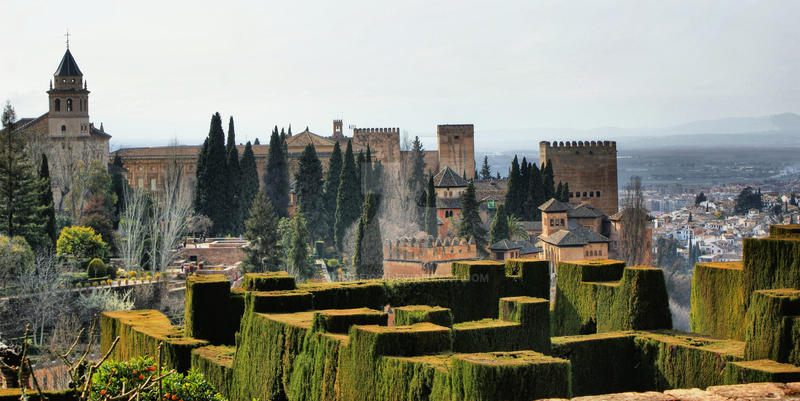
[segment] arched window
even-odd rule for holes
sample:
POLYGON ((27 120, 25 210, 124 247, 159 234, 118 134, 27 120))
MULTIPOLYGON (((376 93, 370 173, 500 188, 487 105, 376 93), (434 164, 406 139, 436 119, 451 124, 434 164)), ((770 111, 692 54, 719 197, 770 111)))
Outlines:
POLYGON ((550 219, 550 226, 554 226, 554 220, 552 219, 550 219))
POLYGON ((66 132, 66 127, 67 126, 63 125, 61 127, 61 132, 64 133, 66 132))
POLYGON ((560 221, 560 225, 563 226, 565 225, 565 223, 564 219, 561 219, 560 221))
POLYGON ((573 192, 569 192, 569 198, 572 198, 573 196, 573 192))
POLYGON ((589 192, 589 197, 594 197, 594 192, 592 191, 589 192))
POLYGON ((59 112, 61 108, 61 104, 60 99, 56 99, 54 103, 54 108, 56 112, 59 112))
POLYGON ((73 110, 72 103, 72 99, 67 99, 66 106, 66 110, 67 112, 71 112, 73 110))
POLYGON ((585 199, 587 196, 587 192, 584 191, 582 195, 585 199))
POLYGON ((601 195, 600 196, 600 191, 596 191, 596 197, 600 197, 601 195))

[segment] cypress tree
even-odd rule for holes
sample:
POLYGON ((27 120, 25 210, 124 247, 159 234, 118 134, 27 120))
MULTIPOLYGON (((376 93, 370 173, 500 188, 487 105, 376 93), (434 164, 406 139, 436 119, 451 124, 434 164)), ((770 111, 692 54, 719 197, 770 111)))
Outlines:
POLYGON ((259 138, 256 137, 253 143, 253 145, 260 145, 260 143, 259 138))
POLYGON ((516 203, 518 208, 516 216, 520 218, 524 218, 524 204, 527 197, 529 190, 529 185, 531 164, 527 162, 526 158, 524 156, 520 165, 520 174, 519 189, 517 195, 517 199, 516 203))
POLYGON ((428 182, 425 215, 425 231, 430 235, 434 237, 438 237, 438 219, 436 213, 436 194, 432 176, 431 175, 428 182))
POLYGON ((359 222, 353 261, 357 279, 379 279, 383 277, 383 245, 381 237, 379 220, 377 214, 379 199, 378 195, 371 192, 366 195, 362 214, 359 222))
POLYGON ((44 232, 49 242, 48 246, 55 246, 57 238, 54 203, 52 189, 52 185, 49 170, 48 160, 46 154, 42 154, 41 163, 39 173, 39 177, 41 185, 41 190, 39 200, 39 205, 44 211, 44 218, 45 222, 44 227, 44 232))
POLYGON ((323 203, 323 190, 322 165, 312 144, 307 144, 299 159, 298 170, 295 177, 296 181, 295 191, 297 198, 297 204, 304 211, 307 223, 310 228, 311 241, 324 238, 328 230, 323 203))
POLYGON ((225 145, 225 138, 219 113, 215 113, 211 119, 209 134, 203 149, 202 160, 198 160, 198 170, 202 166, 202 171, 197 171, 198 180, 197 185, 196 203, 195 207, 199 214, 207 215, 213 223, 211 231, 214 235, 224 234, 228 226, 226 207, 228 207, 226 194, 227 184, 225 145))
POLYGON ((365 158, 363 152, 359 149, 358 155, 356 159, 356 163, 360 192, 362 195, 362 199, 363 201, 364 187, 364 177, 365 175, 364 170, 365 158))
POLYGON ((335 243, 337 248, 341 251, 342 250, 344 234, 348 227, 356 221, 361 213, 360 192, 360 188, 358 174, 352 148, 352 143, 348 141, 344 157, 337 196, 334 230, 335 243))
POLYGON ((279 217, 288 217, 289 187, 288 164, 284 149, 285 144, 278 133, 276 126, 271 135, 270 140, 267 165, 263 178, 264 184, 264 192, 270 200, 276 212, 279 217))
POLYGON ((542 172, 543 191, 544 195, 543 202, 545 202, 554 197, 555 197, 555 189, 554 175, 552 167, 552 162, 548 160, 546 164, 542 167, 541 174, 542 172))
POLYGON ((295 216, 292 220, 292 224, 291 247, 289 257, 290 270, 295 277, 302 278, 309 278, 313 276, 313 266, 309 260, 309 249, 308 247, 309 239, 306 221, 301 207, 297 207, 295 212, 295 216))
POLYGON ((241 173, 240 180, 240 206, 245 206, 241 209, 246 218, 256 194, 259 192, 259 180, 257 167, 251 143, 248 141, 245 146, 242 157, 240 161, 240 169, 241 173))
POLYGON ((509 214, 515 215, 519 215, 519 211, 520 207, 519 203, 521 186, 520 180, 521 180, 519 163, 516 154, 512 161, 507 182, 507 190, 505 196, 505 203, 504 201, 505 208, 509 214))
POLYGON ((206 137, 200 150, 195 171, 196 177, 195 183, 194 200, 193 202, 196 214, 203 215, 205 211, 206 185, 206 165, 205 161, 208 150, 208 137, 206 137))
POLYGON ((482 166, 480 172, 480 176, 482 180, 488 180, 492 178, 491 172, 490 168, 488 164, 488 156, 485 155, 483 161, 482 166))
POLYGON ((240 167, 238 150, 236 146, 235 138, 234 121, 231 115, 229 122, 229 127, 226 146, 226 165, 227 171, 226 192, 225 196, 226 202, 229 206, 226 208, 227 232, 236 235, 242 232, 243 224, 243 210, 246 210, 247 206, 241 203, 240 191, 242 183, 241 178, 242 173, 240 167))
POLYGON ((509 239, 510 235, 507 216, 504 205, 499 205, 496 212, 492 223, 490 237, 490 245, 500 241, 504 239, 509 239))
POLYGON ((474 243, 476 244, 479 255, 484 256, 486 253, 486 240, 487 232, 483 227, 479 212, 479 206, 476 198, 474 186, 471 180, 466 189, 462 195, 462 212, 460 224, 458 230, 458 236, 467 239, 473 238, 474 243))
POLYGON ((334 231, 336 208, 336 204, 338 196, 338 191, 342 167, 342 154, 340 148, 339 143, 335 141, 333 150, 330 157, 324 185, 324 193, 323 204, 324 214, 327 220, 327 232, 325 238, 326 241, 334 242, 334 231))
POLYGON ((524 212, 523 213, 526 219, 537 221, 541 219, 541 211, 537 208, 544 202, 543 199, 544 195, 541 172, 540 171, 536 164, 532 163, 529 169, 529 178, 528 191, 523 208, 524 212))
POLYGON ((371 151, 368 143, 365 157, 362 164, 361 162, 360 164, 362 180, 362 193, 365 194, 372 190, 373 179, 372 174, 372 162, 371 151))
POLYGON ((558 200, 563 202, 563 184, 560 180, 555 191, 555 198, 558 200))
POLYGON ((15 132, 14 127, 16 115, 14 110, 10 103, 6 103, 2 115, 2 125, 3 131, 0 135, 0 209, 2 213, 0 217, 0 233, 5 234, 10 238, 16 236, 22 236, 33 249, 40 249, 48 242, 45 230, 45 222, 42 218, 45 209, 40 204, 41 183, 34 174, 34 170, 25 148, 25 139, 20 132, 15 132))
POLYGON ((570 198, 569 193, 569 186, 567 182, 565 182, 563 188, 562 197, 562 201, 565 202, 569 202, 570 198))
POLYGON ((112 219, 114 229, 118 228, 120 217, 124 208, 125 202, 125 194, 130 188, 126 180, 121 171, 123 167, 122 161, 117 153, 112 164, 111 185, 112 192, 116 197, 112 219))
POLYGON ((425 191, 426 182, 425 177, 425 171, 424 150, 421 141, 417 135, 413 142, 410 155, 410 164, 408 174, 406 178, 406 183, 408 191, 408 198, 404 201, 413 208, 412 219, 416 221, 420 230, 425 230, 424 223, 425 191))
POLYGON ((282 258, 282 252, 279 242, 278 225, 279 221, 269 200, 263 192, 258 191, 254 196, 252 205, 249 211, 249 217, 245 222, 244 236, 250 243, 244 250, 245 256, 242 261, 242 268, 245 273, 254 272, 276 271, 280 269, 282 258))

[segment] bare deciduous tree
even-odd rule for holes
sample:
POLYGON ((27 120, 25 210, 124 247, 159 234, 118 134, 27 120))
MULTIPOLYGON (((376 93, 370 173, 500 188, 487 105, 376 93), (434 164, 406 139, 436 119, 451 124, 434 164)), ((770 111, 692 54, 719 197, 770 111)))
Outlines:
POLYGON ((178 144, 174 139, 171 145, 173 153, 165 168, 165 176, 163 184, 164 194, 152 205, 153 213, 150 225, 151 246, 150 259, 154 270, 164 270, 175 258, 175 249, 187 232, 189 222, 193 214, 191 206, 192 198, 192 189, 190 183, 185 180, 183 166, 179 161, 176 152, 178 144))
POLYGON ((147 222, 149 218, 149 196, 144 190, 140 189, 132 190, 126 188, 125 199, 125 206, 121 214, 119 224, 120 238, 119 245, 120 256, 126 268, 140 270, 142 261, 145 251, 145 240, 149 226, 147 222))
POLYGON ((620 245, 619 249, 621 258, 630 266, 640 265, 646 262, 651 251, 650 246, 651 241, 648 237, 648 211, 645 209, 640 177, 634 175, 626 187, 626 193, 620 227, 620 245))
POLYGON ((20 296, 19 294, 20 308, 17 308, 18 320, 29 323, 31 327, 35 344, 42 345, 44 341, 44 334, 45 328, 50 326, 57 315, 57 309, 63 301, 62 297, 58 292, 61 283, 60 278, 61 273, 57 267, 55 255, 41 253, 36 255, 35 262, 36 269, 30 270, 19 276, 20 296))

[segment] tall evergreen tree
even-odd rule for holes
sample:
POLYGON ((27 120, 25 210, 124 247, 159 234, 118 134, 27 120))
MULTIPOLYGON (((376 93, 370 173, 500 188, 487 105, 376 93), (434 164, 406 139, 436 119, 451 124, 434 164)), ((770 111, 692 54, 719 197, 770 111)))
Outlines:
POLYGON ((479 205, 477 201, 473 182, 470 181, 466 189, 462 195, 462 211, 460 223, 458 230, 458 236, 467 239, 472 238, 477 248, 479 255, 485 256, 486 252, 486 240, 487 232, 483 227, 479 212, 479 205))
POLYGON ((253 145, 260 145, 260 143, 259 138, 256 137, 253 143, 253 145))
POLYGON ((365 175, 364 172, 365 157, 363 151, 359 150, 358 155, 356 159, 356 163, 358 178, 359 185, 362 202, 363 202, 364 186, 363 184, 365 175))
POLYGON ((483 162, 482 165, 480 172, 480 176, 482 180, 488 180, 492 178, 491 171, 490 167, 488 163, 488 156, 484 156, 483 162))
POLYGON ((520 198, 521 200, 520 191, 522 189, 521 182, 520 167, 516 154, 512 161, 507 183, 507 188, 505 196, 505 201, 504 203, 507 213, 517 216, 520 214, 520 198))
POLYGON ((552 166, 552 162, 548 160, 541 170, 544 193, 544 202, 554 197, 555 197, 555 189, 554 174, 552 166))
POLYGON ((54 202, 52 190, 52 185, 49 170, 48 160, 46 154, 42 154, 39 172, 39 177, 41 188, 39 199, 39 206, 43 209, 44 225, 44 232, 49 243, 46 245, 54 248, 57 238, 54 202))
POLYGON ((118 228, 120 217, 124 208, 126 201, 125 195, 130 188, 127 181, 122 173, 123 165, 120 156, 116 154, 112 163, 111 174, 111 192, 116 196, 112 219, 114 229, 118 228))
POLYGON ((323 208, 327 223, 327 230, 324 240, 334 242, 334 231, 336 208, 336 204, 338 196, 338 192, 342 167, 342 154, 340 148, 339 143, 335 141, 333 150, 330 157, 325 179, 324 189, 323 208))
POLYGON ((280 239, 278 229, 279 220, 275 213, 270 201, 263 192, 258 191, 254 196, 252 205, 249 211, 249 217, 245 222, 245 228, 244 237, 249 241, 249 245, 244 248, 245 255, 242 261, 242 268, 245 273, 254 272, 276 271, 281 269, 282 251, 279 243, 280 239))
POLYGON ((371 149, 368 143, 365 157, 363 161, 360 165, 362 180, 362 193, 365 194, 372 190, 373 179, 372 174, 372 162, 371 149))
POLYGON ((381 237, 379 220, 377 214, 380 197, 376 194, 371 192, 366 195, 362 214, 359 222, 353 261, 357 279, 379 279, 383 277, 383 243, 381 237))
POLYGON ((424 149, 418 135, 413 141, 409 160, 410 164, 406 179, 406 183, 408 191, 408 199, 405 200, 408 205, 413 208, 412 218, 417 222, 420 230, 425 230, 424 224, 425 190, 426 185, 425 174, 426 164, 424 158, 424 149))
POLYGON ((310 227, 310 240, 312 241, 325 238, 328 228, 323 205, 323 180, 322 165, 312 144, 307 144, 299 159, 298 170, 295 177, 296 181, 295 191, 297 199, 297 203, 304 212, 308 226, 310 227))
POLYGON ((493 244, 504 239, 510 239, 510 233, 506 211, 504 205, 499 205, 496 212, 492 223, 490 237, 490 244, 493 244))
POLYGON ((563 184, 560 180, 556 188, 555 195, 554 197, 559 201, 564 201, 562 196, 563 188, 563 184))
MULTIPOLYGON (((228 206, 226 193, 228 179, 227 174, 225 147, 225 137, 222 127, 221 117, 219 113, 215 113, 211 119, 209 133, 202 157, 202 167, 203 171, 197 171, 198 180, 196 186, 196 203, 195 208, 199 214, 206 215, 212 220, 213 224, 211 231, 214 235, 224 234, 228 227, 227 210, 228 206)), ((197 168, 201 167, 199 159, 197 168)))
POLYGON ((44 207, 40 205, 41 184, 34 174, 34 170, 25 148, 25 139, 20 132, 15 131, 14 126, 16 115, 14 110, 10 103, 6 103, 1 118, 3 131, 0 135, 0 213, 0 233, 5 234, 10 238, 16 236, 22 236, 33 249, 39 249, 47 243, 47 236, 44 229, 45 223, 42 218, 44 207))
POLYGON ((206 163, 205 161, 208 150, 208 144, 209 140, 206 136, 198 154, 197 164, 195 170, 196 179, 195 184, 194 198, 193 202, 196 214, 201 215, 203 214, 201 209, 205 208, 205 198, 208 192, 204 189, 205 183, 206 163))
POLYGON ((525 200, 529 191, 529 185, 531 164, 527 162, 526 157, 523 158, 520 164, 520 173, 519 188, 517 196, 517 203, 518 213, 514 216, 520 217, 520 218, 524 217, 524 206, 525 200))
POLYGON ((240 172, 241 170, 239 195, 240 199, 240 206, 246 206, 241 209, 245 218, 253 204, 253 201, 260 188, 257 166, 251 144, 248 140, 245 146, 240 163, 240 172))
POLYGON ((565 182, 563 186, 562 198, 562 202, 569 202, 570 200, 569 190, 569 186, 568 182, 565 182))
POLYGON ((278 131, 276 126, 271 135, 270 140, 268 158, 265 172, 263 177, 264 185, 264 191, 275 209, 276 213, 279 217, 288 217, 289 189, 288 158, 284 152, 284 144, 278 131))
POLYGON ((313 277, 313 266, 312 262, 309 258, 309 236, 306 222, 302 208, 298 207, 292 220, 291 249, 289 255, 289 270, 294 276, 303 279, 313 277))
POLYGON ((337 198, 334 229, 334 234, 336 247, 341 251, 343 246, 343 239, 345 232, 358 218, 361 213, 360 194, 360 188, 357 168, 352 148, 352 144, 349 140, 345 153, 341 172, 337 198))
POLYGON ((241 194, 242 178, 242 174, 239 161, 239 154, 236 145, 234 123, 232 115, 229 120, 229 127, 226 146, 226 167, 227 171, 226 192, 226 202, 229 206, 226 209, 226 218, 227 222, 226 232, 236 235, 242 232, 243 228, 244 212, 249 205, 242 204, 241 194))
POLYGON ((526 219, 538 221, 541 219, 541 211, 537 208, 545 202, 541 171, 539 169, 533 162, 529 169, 529 177, 528 192, 526 196, 523 208, 524 209, 523 214, 526 219))
POLYGON ((437 208, 436 207, 437 198, 433 181, 433 176, 430 176, 428 181, 425 214, 425 230, 427 234, 437 238, 438 234, 438 219, 436 213, 437 208))

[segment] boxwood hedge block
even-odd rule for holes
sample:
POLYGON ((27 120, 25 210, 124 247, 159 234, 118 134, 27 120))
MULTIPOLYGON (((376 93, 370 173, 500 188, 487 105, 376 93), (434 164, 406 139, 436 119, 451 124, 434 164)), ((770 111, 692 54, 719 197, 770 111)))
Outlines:
POLYGON ((649 384, 639 373, 641 368, 636 361, 640 360, 638 350, 634 345, 634 332, 626 331, 574 336, 552 337, 551 355, 569 360, 571 364, 572 396, 594 395, 633 391, 644 391, 650 389, 649 384))
POLYGON ((251 292, 246 293, 247 301, 254 312, 259 313, 291 313, 311 310, 313 307, 313 298, 312 293, 294 290, 289 291, 251 292))
POLYGON ((384 357, 380 364, 380 376, 376 384, 377 393, 375 398, 381 400, 412 401, 449 400, 450 387, 449 372, 450 357, 446 355, 433 355, 429 356, 409 357, 384 357))
POLYGON ((486 260, 480 261, 462 261, 453 263, 451 269, 452 275, 459 279, 480 282, 488 282, 498 280, 505 278, 505 267, 502 263, 486 260))
POLYGON ((790 336, 790 341, 791 347, 789 351, 788 362, 789 363, 800 366, 800 317, 795 317, 790 320, 792 320, 790 336))
POLYGON ((760 360, 733 362, 727 365, 725 373, 725 384, 739 384, 759 382, 781 382, 783 383, 800 381, 800 367, 790 364, 776 362, 768 359, 760 360))
POLYGON ((570 363, 566 360, 548 356, 532 351, 516 351, 514 352, 499 352, 468 354, 458 354, 452 357, 451 371, 452 393, 453 399, 464 400, 530 400, 544 398, 570 398, 570 363))
POLYGON ((743 254, 744 258, 743 275, 743 294, 745 305, 749 303, 751 294, 756 290, 789 288, 794 289, 800 289, 800 239, 785 237, 772 237, 768 238, 746 238, 743 242, 743 254))
POLYGON ((504 320, 494 319, 484 319, 482 320, 458 323, 453 325, 453 352, 467 353, 529 349, 527 333, 521 324, 504 320))
POLYGON ((338 309, 315 311, 313 317, 312 330, 334 333, 347 333, 352 325, 377 325, 386 326, 388 321, 388 314, 377 310, 366 308, 359 308, 355 309, 338 309))
POLYGON ((298 289, 305 292, 311 293, 313 298, 313 309, 319 310, 326 309, 340 309, 366 307, 371 308, 382 308, 387 302, 382 282, 378 280, 365 281, 303 284, 298 285, 298 289))
POLYGON ((610 325, 603 327, 604 320, 599 320, 598 331, 672 329, 672 323, 667 291, 662 269, 645 266, 635 266, 625 268, 622 279, 614 300, 613 308, 607 321, 610 325))
POLYGON ((235 347, 229 346, 206 346, 193 349, 191 353, 191 365, 192 369, 199 371, 214 387, 218 391, 226 397, 229 397, 230 388, 233 378, 232 373, 233 356, 235 352, 235 347))
POLYGON ((793 335, 793 329, 796 329, 796 316, 800 316, 800 290, 786 289, 779 290, 761 290, 753 292, 747 314, 747 326, 745 340, 745 356, 747 360, 764 359, 770 359, 780 362, 788 362, 797 348, 798 337, 793 335))
POLYGON ((155 358, 158 344, 163 343, 161 350, 161 359, 169 368, 173 368, 181 372, 187 372, 191 365, 191 349, 208 345, 208 341, 183 336, 183 332, 180 328, 172 326, 168 318, 158 311, 152 310, 135 310, 129 311, 102 312, 100 322, 101 334, 100 338, 101 352, 106 353, 116 337, 121 338, 110 355, 110 359, 124 361, 137 357, 149 356, 155 358))
POLYGON ((521 296, 519 297, 513 297, 501 298, 499 302, 500 318, 507 321, 516 322, 521 324, 527 340, 524 347, 519 349, 530 349, 541 352, 549 352, 550 346, 550 302, 546 299, 521 296))
POLYGON ((548 261, 540 260, 516 259, 510 259, 505 261, 505 271, 507 276, 512 277, 519 277, 522 286, 524 290, 524 295, 546 299, 550 299, 550 269, 548 261))
POLYGON ((796 224, 792 225, 770 225, 769 237, 789 237, 800 238, 800 225, 796 224))
POLYGON ((369 355, 373 358, 380 355, 395 356, 411 356, 447 352, 451 351, 453 341, 450 329, 430 323, 425 322, 407 326, 379 326, 375 325, 365 326, 353 326, 350 330, 350 342, 365 355, 369 355))
MULTIPOLYGON (((71 390, 57 391, 42 391, 44 398, 40 397, 38 391, 28 389, 26 393, 29 401, 78 401, 79 398, 77 394, 71 390)), ((21 388, 0 388, 0 401, 19 401, 21 398, 21 388)))
POLYGON ((691 332, 709 335, 716 337, 733 339, 744 341, 746 324, 745 315, 746 309, 742 289, 743 264, 740 260, 736 262, 704 263, 695 265, 692 277, 690 322, 691 332))
POLYGON ((394 308, 394 324, 399 326, 404 325, 411 325, 416 323, 427 322, 447 327, 452 327, 453 323, 453 316, 450 309, 437 306, 419 305, 409 305, 394 308))
POLYGON ((280 271, 278 272, 250 273, 245 274, 242 280, 242 288, 247 291, 268 291, 291 290, 296 289, 295 279, 285 271, 280 271))

